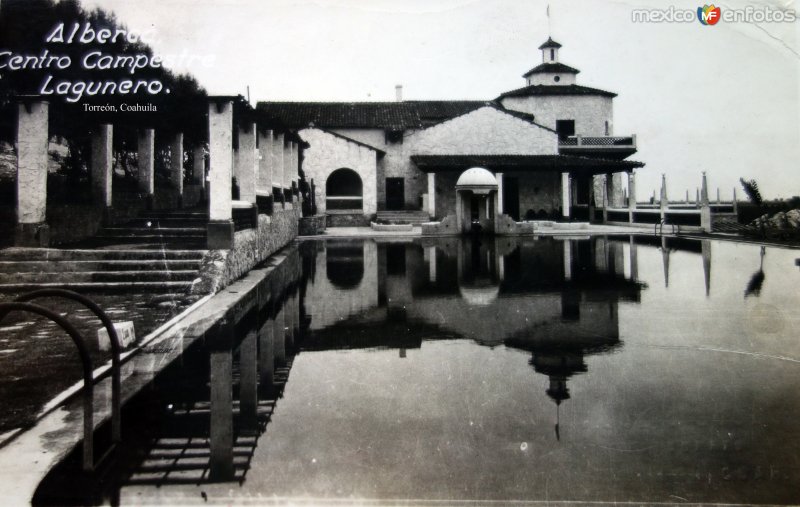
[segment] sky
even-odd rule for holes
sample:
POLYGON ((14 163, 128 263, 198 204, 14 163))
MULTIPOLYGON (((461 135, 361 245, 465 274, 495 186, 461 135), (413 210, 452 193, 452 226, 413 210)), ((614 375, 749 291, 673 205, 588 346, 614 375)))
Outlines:
MULTIPOLYGON (((632 9, 698 9, 698 2, 653 0, 628 1, 590 0, 182 0, 83 0, 84 6, 108 9, 130 28, 155 34, 151 44, 158 53, 184 59, 170 68, 193 74, 211 94, 249 94, 252 103, 263 100, 334 101, 394 100, 396 84, 403 84, 405 99, 492 99, 506 91, 524 86, 523 73, 542 61, 538 46, 550 35, 563 45, 559 60, 580 70, 577 83, 616 92, 613 129, 616 135, 636 134, 640 151, 631 158, 647 163, 637 174, 637 197, 642 201, 660 187, 661 175, 666 174, 669 199, 682 199, 688 189, 693 197, 706 170, 712 198, 720 187, 723 200, 730 199, 740 177, 757 180, 765 199, 800 195, 800 45, 800 23, 725 23, 705 27, 696 20, 686 23, 633 23, 632 9)), ((746 8, 797 9, 793 0, 733 1, 715 4, 724 10, 746 8)))

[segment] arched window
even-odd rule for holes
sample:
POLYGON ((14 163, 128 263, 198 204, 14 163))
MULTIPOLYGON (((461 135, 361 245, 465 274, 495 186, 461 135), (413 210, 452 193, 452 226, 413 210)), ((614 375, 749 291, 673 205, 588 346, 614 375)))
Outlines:
POLYGON ((326 266, 327 276, 332 285, 343 290, 353 289, 359 286, 364 274, 364 256, 363 245, 359 243, 341 242, 332 241, 326 244, 327 259, 326 266))
POLYGON ((331 173, 326 182, 326 208, 329 210, 362 210, 363 206, 363 185, 360 177, 354 170, 347 168, 342 168, 336 170, 331 173))

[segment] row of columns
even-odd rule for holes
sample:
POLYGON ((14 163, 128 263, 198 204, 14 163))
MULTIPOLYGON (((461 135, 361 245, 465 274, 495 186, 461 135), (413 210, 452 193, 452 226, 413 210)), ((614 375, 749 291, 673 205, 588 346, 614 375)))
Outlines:
MULTIPOLYGON (((47 101, 29 100, 18 104, 17 138, 18 142, 17 169, 17 225, 15 241, 16 246, 49 246, 49 230, 46 219, 49 131, 49 105, 47 101)), ((107 218, 113 206, 113 124, 100 124, 92 128, 90 170, 92 194, 95 204, 104 208, 107 218)), ((155 190, 154 168, 155 146, 155 129, 147 128, 139 131, 137 138, 138 186, 151 206, 155 190)), ((170 179, 180 208, 183 194, 183 164, 184 150, 183 133, 177 133, 170 143, 170 179)), ((194 150, 193 176, 196 183, 203 186, 205 182, 205 155, 203 146, 196 146, 194 150)))
POLYGON ((284 133, 260 129, 256 121, 247 119, 237 126, 238 145, 233 147, 233 98, 227 97, 211 98, 209 105, 209 205, 208 248, 213 249, 229 249, 233 246, 234 228, 232 217, 232 197, 231 180, 235 176, 239 190, 239 199, 255 206, 259 197, 279 200, 286 207, 290 208, 299 198, 298 185, 299 181, 300 145, 293 140, 287 139, 284 133))
MULTIPOLYGON (((256 436, 260 433, 258 417, 259 399, 274 399, 276 394, 274 390, 276 367, 286 367, 288 362, 288 354, 294 350, 294 343, 300 332, 300 315, 299 290, 294 290, 285 300, 273 316, 247 330, 239 348, 240 373, 239 394, 241 433, 245 435, 256 436)), ((223 328, 210 353, 210 474, 213 480, 232 480, 235 475, 233 453, 235 441, 233 403, 233 359, 236 342, 234 325, 230 323, 223 328)))

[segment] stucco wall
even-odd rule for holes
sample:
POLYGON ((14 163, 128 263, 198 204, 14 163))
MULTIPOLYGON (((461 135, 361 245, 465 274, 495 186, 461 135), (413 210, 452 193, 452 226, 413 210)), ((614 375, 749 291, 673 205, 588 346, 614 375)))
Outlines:
POLYGON ((599 136, 605 135, 605 122, 609 120, 609 135, 613 135, 613 105, 612 98, 600 96, 589 96, 562 95, 554 96, 510 97, 502 99, 501 104, 508 109, 533 114, 536 122, 553 129, 556 127, 556 119, 574 119, 576 135, 599 136))
POLYGON ((376 151, 315 128, 300 130, 301 137, 311 145, 304 152, 303 169, 307 179, 314 179, 315 185, 316 202, 319 214, 323 214, 326 210, 326 198, 325 183, 332 172, 341 168, 348 168, 353 170, 361 177, 363 188, 363 214, 368 215, 375 214, 377 207, 377 155, 376 151))
POLYGON ((548 213, 553 213, 561 208, 561 177, 560 173, 551 173, 549 172, 532 174, 528 172, 508 172, 504 174, 504 179, 515 177, 518 178, 520 219, 524 218, 528 209, 538 213, 542 209, 548 213))

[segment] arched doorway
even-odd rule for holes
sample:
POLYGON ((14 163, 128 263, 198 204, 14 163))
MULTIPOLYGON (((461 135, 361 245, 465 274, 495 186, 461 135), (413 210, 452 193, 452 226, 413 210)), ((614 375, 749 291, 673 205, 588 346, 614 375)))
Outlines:
POLYGON ((354 170, 347 168, 341 168, 332 172, 329 176, 326 182, 326 210, 363 210, 363 184, 361 178, 354 170))

